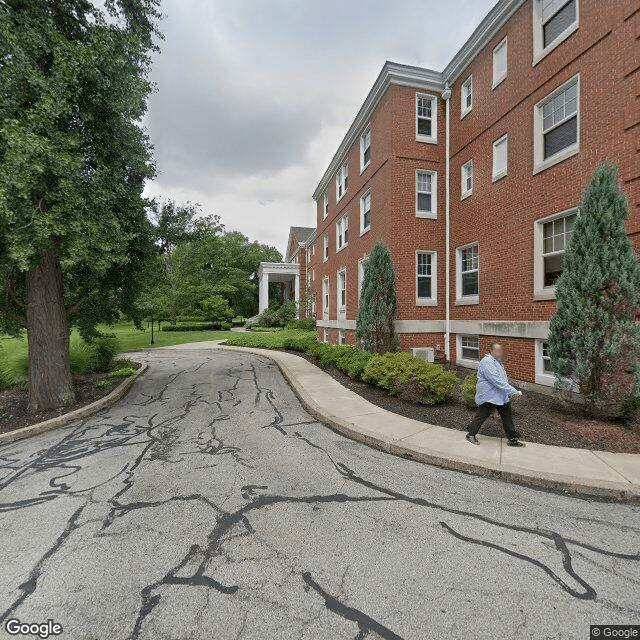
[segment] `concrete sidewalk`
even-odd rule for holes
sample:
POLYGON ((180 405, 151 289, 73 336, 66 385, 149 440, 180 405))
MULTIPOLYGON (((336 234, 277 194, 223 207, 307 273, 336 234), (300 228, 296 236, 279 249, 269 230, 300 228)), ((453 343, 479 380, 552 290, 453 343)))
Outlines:
POLYGON ((479 447, 465 441, 463 432, 410 419, 380 408, 346 388, 320 369, 301 357, 280 351, 241 347, 223 346, 217 341, 209 343, 196 343, 179 347, 205 348, 209 346, 221 349, 249 352, 269 358, 277 364, 308 412, 320 421, 349 437, 392 454, 451 469, 523 483, 527 485, 585 495, 640 503, 640 455, 586 450, 529 443, 523 448, 508 448, 504 439, 483 436, 479 447))

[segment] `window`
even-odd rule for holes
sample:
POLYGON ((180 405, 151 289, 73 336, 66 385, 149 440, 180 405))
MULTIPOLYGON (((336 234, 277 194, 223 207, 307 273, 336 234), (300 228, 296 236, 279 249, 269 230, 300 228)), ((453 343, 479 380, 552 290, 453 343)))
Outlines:
POLYGON ((493 88, 497 87, 507 76, 507 58, 508 54, 507 39, 506 37, 493 49, 493 88))
POLYGON ((338 309, 342 311, 346 308, 346 270, 343 269, 337 273, 338 278, 337 297, 338 309))
POLYGON ((360 168, 361 174, 371 162, 371 129, 369 126, 362 135, 360 139, 360 168))
POLYGON ((347 190, 348 186, 348 164, 344 163, 336 175, 336 200, 340 200, 347 190))
POLYGON ((553 374, 553 370, 551 364, 551 359, 549 355, 548 348, 548 341, 543 341, 541 345, 541 354, 543 367, 542 368, 543 372, 549 374, 553 374))
POLYGON ((358 265, 358 294, 359 300, 362 293, 364 282, 364 278, 365 272, 368 256, 365 256, 359 260, 358 265))
POLYGON ((323 316, 326 320, 329 316, 329 278, 325 277, 323 280, 323 316))
POLYGON ((323 237, 323 261, 327 261, 329 257, 329 238, 327 233, 323 237))
POLYGON ((416 94, 416 136, 418 141, 436 142, 437 136, 436 105, 436 97, 423 94, 416 94))
POLYGON ((472 109, 473 97, 473 93, 472 76, 469 76, 461 86, 461 119, 472 109))
POLYGON ((325 220, 329 213, 329 200, 328 191, 325 191, 323 195, 323 220, 324 218, 325 220))
POLYGON ((494 182, 507 175, 508 159, 508 142, 507 135, 504 136, 497 140, 493 144, 493 173, 492 178, 494 182))
POLYGON ((323 331, 323 341, 324 343, 328 343, 329 341, 329 331, 326 327, 323 331))
POLYGON ((416 305, 424 305, 435 304, 436 298, 436 254, 433 252, 419 251, 416 254, 416 305))
POLYGON ((533 0, 533 17, 534 65, 574 32, 578 27, 578 0, 533 0))
POLYGON ((535 107, 534 132, 534 148, 536 169, 539 171, 576 154, 579 148, 579 77, 576 76, 559 88, 535 107))
POLYGON ((436 218, 436 173, 428 171, 418 170, 416 173, 416 213, 418 217, 436 218))
POLYGON ((473 163, 471 160, 461 166, 461 200, 471 195, 473 191, 473 163))
POLYGON ((348 217, 349 216, 345 215, 340 218, 336 224, 336 251, 339 251, 343 248, 348 244, 348 217))
POLYGON ((535 344, 536 354, 536 360, 535 379, 536 383, 550 386, 555 384, 555 377, 551 363, 549 352, 548 340, 537 339, 535 344))
POLYGON ((469 335, 460 335, 458 342, 458 347, 459 355, 458 360, 462 360, 476 362, 480 360, 480 345, 479 336, 469 335))
POLYGON ((371 226, 371 193, 370 191, 361 197, 360 204, 360 222, 361 234, 369 230, 371 226))
POLYGON ((537 221, 534 226, 534 299, 555 299, 555 285, 562 272, 563 266, 563 254, 569 242, 578 213, 578 210, 574 208, 537 221))
POLYGON ((459 248, 457 254, 457 280, 458 304, 473 304, 478 302, 479 290, 479 258, 478 245, 474 244, 459 248))
POLYGON ((345 331, 344 329, 340 329, 339 332, 339 344, 341 345, 345 345, 346 343, 346 338, 345 331))

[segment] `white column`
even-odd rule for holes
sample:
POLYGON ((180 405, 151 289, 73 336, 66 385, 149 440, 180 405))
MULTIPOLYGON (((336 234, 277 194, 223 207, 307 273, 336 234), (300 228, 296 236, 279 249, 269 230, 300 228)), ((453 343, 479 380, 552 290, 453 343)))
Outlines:
POLYGON ((263 271, 260 278, 259 287, 259 313, 264 312, 268 308, 269 300, 269 274, 263 271))
POLYGON ((297 312, 297 316, 299 319, 300 289, 300 278, 299 273, 295 274, 294 289, 294 299, 297 305, 298 305, 297 312))

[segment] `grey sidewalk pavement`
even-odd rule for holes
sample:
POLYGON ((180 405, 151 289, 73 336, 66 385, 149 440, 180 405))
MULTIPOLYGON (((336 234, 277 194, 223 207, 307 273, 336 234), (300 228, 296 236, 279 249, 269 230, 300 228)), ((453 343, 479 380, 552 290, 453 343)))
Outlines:
POLYGON ((590 496, 640 503, 640 455, 558 447, 527 442, 524 448, 509 448, 502 438, 482 437, 480 447, 466 443, 463 432, 410 419, 380 408, 351 391, 302 357, 280 351, 221 345, 221 340, 180 345, 180 349, 217 349, 247 351, 269 358, 277 364, 308 412, 316 418, 344 435, 389 453, 442 467, 521 483, 532 486, 590 496))

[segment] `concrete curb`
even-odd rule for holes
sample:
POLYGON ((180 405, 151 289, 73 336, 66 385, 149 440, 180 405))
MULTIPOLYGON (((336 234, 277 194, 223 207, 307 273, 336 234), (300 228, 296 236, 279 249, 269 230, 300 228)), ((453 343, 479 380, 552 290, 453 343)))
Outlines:
MULTIPOLYGON (((420 450, 403 443, 403 438, 392 439, 382 438, 358 429, 352 418, 348 421, 332 414, 329 408, 318 404, 311 393, 287 365, 285 358, 278 357, 280 352, 255 348, 218 345, 221 350, 248 352, 268 358, 276 364, 300 401, 308 413, 327 426, 347 437, 388 453, 416 461, 448 469, 525 485, 546 490, 558 491, 580 496, 640 504, 640 485, 630 481, 625 483, 571 476, 559 473, 551 473, 544 471, 535 471, 513 465, 474 460, 464 455, 443 455, 438 451, 420 450)), ((389 414, 389 420, 398 419, 398 415, 371 405, 373 411, 389 414)), ((426 423, 422 423, 425 430, 435 427, 426 423)), ((461 433, 461 452, 464 452, 464 440, 461 433)), ((325 376, 329 375, 318 369, 318 375, 325 376)), ((290 354, 283 354, 292 357, 300 357, 290 354)), ((549 445, 549 449, 558 449, 549 445)), ((354 393, 349 391, 343 387, 347 393, 354 393)), ((490 439, 486 436, 483 441, 490 439)))
POLYGON ((6 444, 37 435, 63 426, 74 421, 90 416, 105 408, 109 407, 119 400, 128 392, 139 376, 145 373, 148 368, 147 364, 143 363, 134 376, 127 378, 122 382, 109 394, 92 403, 70 412, 54 418, 32 425, 2 434, 0 434, 0 445, 6 444))

